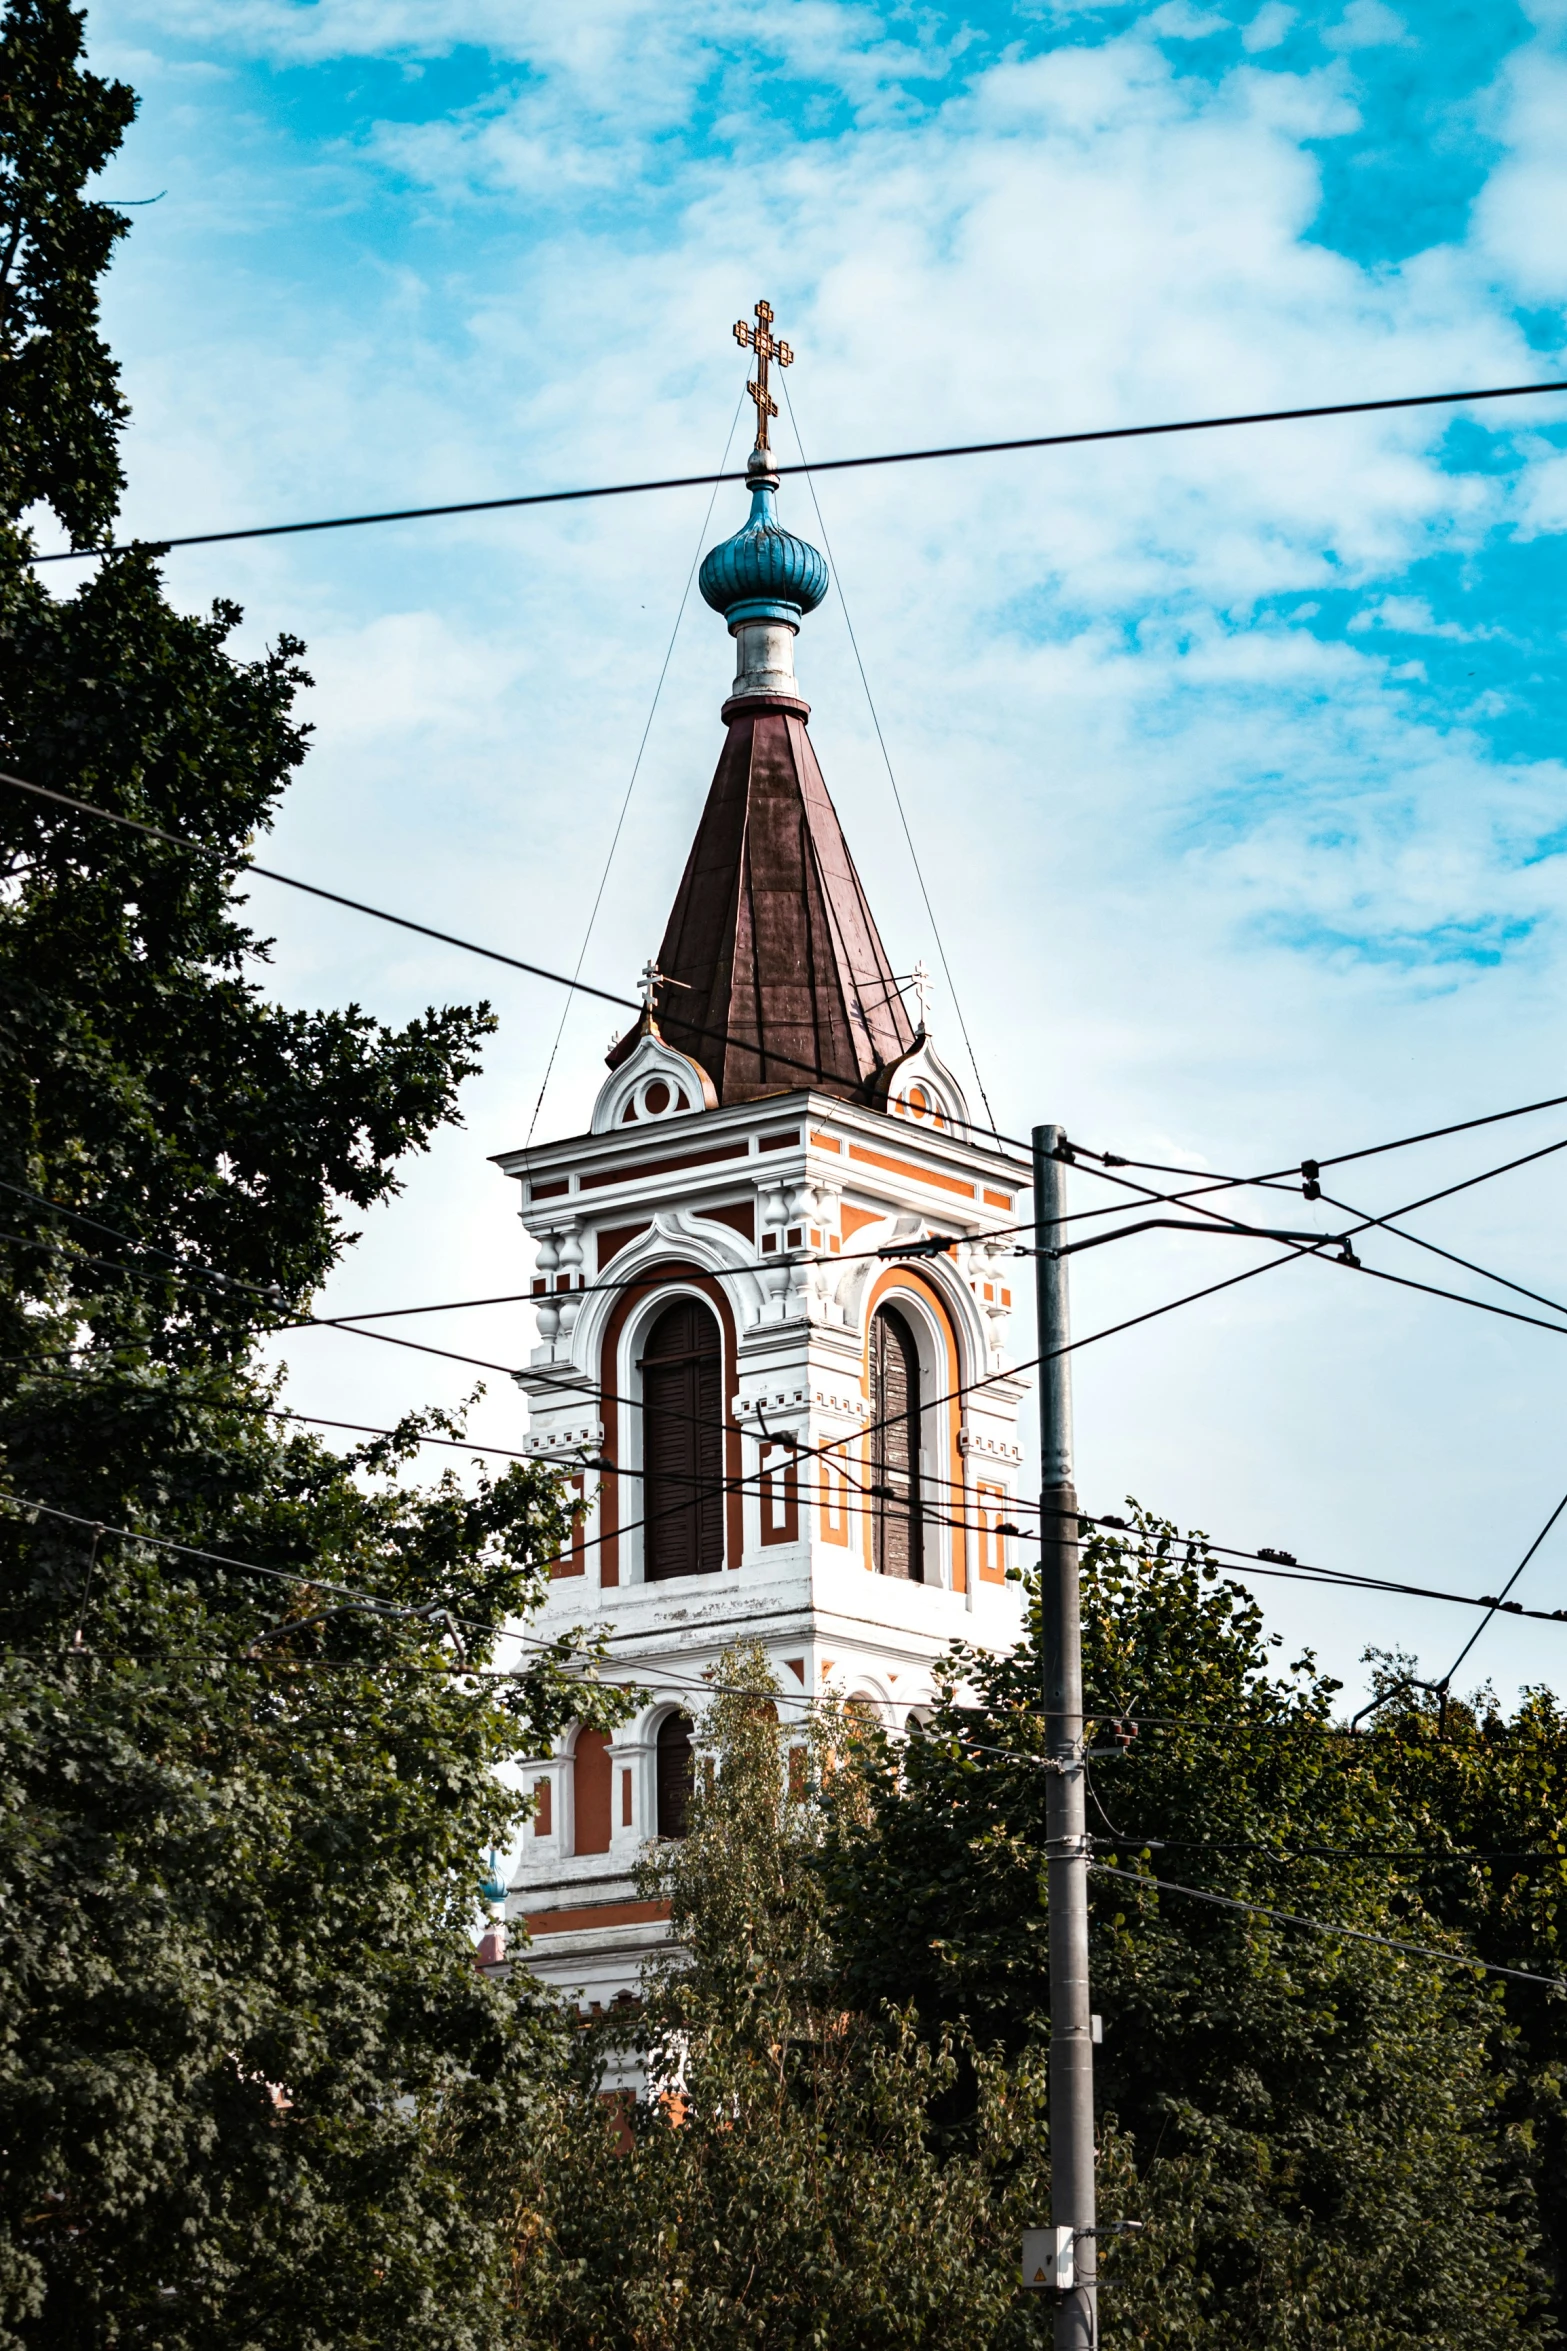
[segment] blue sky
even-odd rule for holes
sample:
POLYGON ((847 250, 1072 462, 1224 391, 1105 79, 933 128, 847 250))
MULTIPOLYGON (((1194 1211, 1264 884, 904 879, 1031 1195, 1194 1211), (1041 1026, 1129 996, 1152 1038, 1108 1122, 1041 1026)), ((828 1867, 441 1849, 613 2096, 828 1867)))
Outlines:
MULTIPOLYGON (((808 455, 1567 374, 1567 6, 1562 0, 889 7, 822 0, 572 0, 112 0, 88 13, 95 60, 142 91, 142 117, 104 187, 145 207, 114 271, 108 314, 134 408, 127 522, 156 532, 713 466, 744 380, 728 324, 766 292, 799 355, 789 386, 808 455)), ((1563 759, 1567 398, 858 475, 820 485, 839 577, 798 648, 817 744, 899 970, 933 952, 842 620, 847 599, 981 1063, 1004 1125, 1056 1116, 1091 1143, 1179 1164, 1258 1169, 1563 1091, 1567 772, 1563 759)), ((310 640, 317 746, 279 830, 294 865, 554 964, 572 962, 704 523, 705 493, 548 515, 475 519, 176 555, 168 578, 182 601, 239 596, 250 644, 292 628, 310 640)), ((1104 1508, 1129 1490, 1216 1535, 1461 1589, 1492 1589, 1567 1485, 1567 1351, 1545 1335, 1308 1265, 1080 1358, 1083 1487, 1104 1508)), ((501 1032, 466 1112, 336 1281, 341 1306, 510 1287, 523 1258, 489 1154, 523 1137, 558 1013, 543 992, 505 985, 501 1032)), ((717 749, 728 648, 714 617, 687 604, 586 971, 622 988, 656 943, 717 749)), ((449 954, 269 903, 284 994, 365 1000, 390 1016, 492 984, 449 954)), ((1428 1236, 1541 1291, 1567 1296, 1560 1181, 1549 1161, 1421 1216, 1428 1236)), ((1457 1653, 1462 1617, 1282 1590, 1271 1604, 1352 1679, 1365 1642, 1457 1653)), ((296 1343, 294 1390, 309 1408, 372 1418, 440 1387, 366 1343, 296 1343)), ((1151 1238, 1085 1262, 1076 1311, 1085 1330, 1212 1278, 1212 1249, 1151 1238)), ((1555 1135, 1549 1119, 1368 1165, 1348 1197, 1380 1211, 1555 1135)), ((572 1016, 541 1132, 580 1124, 597 1079, 605 1020, 572 1016)), ((1567 1657, 1502 1625, 1476 1657, 1505 1690, 1567 1657)), ((431 1336, 515 1360, 523 1322, 506 1313, 433 1325, 431 1336)), ((1530 1570, 1530 1597, 1567 1601, 1567 1548, 1530 1570)), ((1383 1242, 1376 1262, 1420 1275, 1436 1262, 1383 1242)), ((483 1426, 504 1443, 517 1416, 492 1395, 483 1426)))

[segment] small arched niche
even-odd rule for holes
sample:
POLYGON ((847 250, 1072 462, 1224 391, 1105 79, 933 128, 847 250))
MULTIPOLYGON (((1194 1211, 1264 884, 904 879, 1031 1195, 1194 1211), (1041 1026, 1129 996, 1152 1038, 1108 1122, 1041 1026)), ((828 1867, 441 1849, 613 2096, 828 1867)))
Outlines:
POLYGON ((611 1844, 612 1768, 609 1737, 605 1732, 584 1726, 577 1733, 572 1754, 573 1850, 576 1855, 607 1854, 611 1844))

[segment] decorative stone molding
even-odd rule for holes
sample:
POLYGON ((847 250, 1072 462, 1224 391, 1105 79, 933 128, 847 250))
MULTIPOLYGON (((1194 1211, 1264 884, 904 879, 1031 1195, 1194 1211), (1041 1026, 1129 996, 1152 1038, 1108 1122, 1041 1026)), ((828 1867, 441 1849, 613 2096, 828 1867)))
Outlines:
POLYGON ((699 1063, 667 1044, 655 1027, 645 1031, 601 1087, 592 1115, 591 1130, 595 1135, 647 1124, 719 1106, 716 1091, 699 1063))
POLYGON ((977 1429, 966 1423, 960 1430, 958 1440, 960 1451, 966 1455, 1015 1470, 1022 1461, 1022 1449, 1016 1442, 977 1429))
POLYGON ((922 1031, 909 1052, 879 1072, 873 1097, 880 1107, 915 1127, 944 1133, 955 1130, 960 1139, 968 1137, 969 1113, 966 1098, 953 1072, 937 1051, 930 1037, 922 1031))

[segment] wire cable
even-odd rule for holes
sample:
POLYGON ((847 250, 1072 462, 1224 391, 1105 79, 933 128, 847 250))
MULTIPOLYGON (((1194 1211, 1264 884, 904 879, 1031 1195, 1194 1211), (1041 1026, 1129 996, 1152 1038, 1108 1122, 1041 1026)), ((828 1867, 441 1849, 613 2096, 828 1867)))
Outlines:
MULTIPOLYGON (((1135 1167, 1151 1172, 1201 1176, 1223 1189, 1235 1185, 1271 1183, 1287 1177, 1302 1177, 1309 1167, 1320 1169, 1388 1153, 1567 1104, 1567 1095, 1542 1099, 1494 1113, 1477 1116, 1375 1145, 1278 1168, 1252 1178, 1215 1177, 1208 1171, 1113 1155, 1093 1154, 1113 1165, 1135 1167)), ((1077 1145, 1074 1150, 1082 1153, 1084 1146, 1077 1145)))
MULTIPOLYGON (((1445 1692, 1461 1666, 1490 1624, 1496 1612, 1506 1604, 1507 1596, 1541 1547, 1567 1506, 1567 1494, 1564 1494, 1491 1605, 1486 1616, 1473 1632, 1439 1686, 1445 1692)), ((1515 1613, 1537 1613, 1518 1610, 1515 1613)))
MULTIPOLYGON (((174 1539, 120 1527, 31 1498, 0 1490, 0 1503, 8 1503, 23 1512, 44 1515, 116 1538, 141 1543, 213 1564, 334 1595, 386 1612, 391 1607, 385 1598, 310 1572, 281 1570, 181 1542, 174 1539)), ((558 1648, 558 1642, 534 1639, 513 1629, 454 1614, 453 1621, 465 1630, 480 1633, 492 1638, 514 1640, 524 1647, 543 1649, 558 1648)), ((1090 1710, 1107 1720, 1136 1720, 1149 1726, 1163 1722, 1166 1718, 1139 1714, 1136 1709, 1120 1705, 1090 1710)), ((981 1742, 968 1741, 977 1751, 994 1753, 1009 1761, 1044 1769, 1047 1759, 1019 1755, 1009 1750, 984 1747, 981 1742)), ((718 1688, 704 1677, 699 1681, 676 1675, 664 1675, 657 1687, 683 1684, 695 1690, 718 1688)), ((503 1450, 454 1439, 419 1440, 459 1445, 476 1452, 498 1452, 503 1450)), ((1432 1593, 1427 1596, 1473 1606, 1488 1606, 1485 1600, 1470 1600, 1461 1595, 1432 1593)), ((1319 1571, 1318 1575, 1300 1574, 1295 1580, 1341 1581, 1332 1571, 1319 1571)), ((1333 1735, 1352 1736, 1351 1732, 1329 1724, 1305 1725, 1333 1735)), ((574 1545, 570 1556, 575 1556, 608 1538, 602 1536, 574 1545)), ((670 1516, 693 1507, 689 1498, 659 1516, 670 1516)), ((273 1409, 276 1417, 310 1420, 315 1417, 273 1409)), ((1258 1727, 1292 1730, 1303 1726, 1285 1723, 1258 1727)), ((632 1521, 618 1532, 628 1532, 651 1521, 632 1521)), ((801 1698, 793 1702, 812 1704, 832 1701, 801 1698)), ((331 1422, 323 1425, 348 1426, 355 1425, 331 1422)), ((377 1432, 391 1436, 395 1431, 377 1432)), ((553 1560, 535 1564, 552 1565, 553 1560)))
POLYGON ((1141 1873, 1128 1871, 1091 1859, 1087 1865, 1093 1872, 1152 1889, 1180 1894, 1239 1913, 1267 1918, 1272 1922, 1304 1928, 1331 1939, 1345 1938, 1376 1945, 1400 1954, 1428 1959, 1442 1964, 1528 1982, 1567 1995, 1567 1981, 1486 1962, 1470 1955, 1448 1952, 1280 1910, 1141 1873))
MULTIPOLYGON (((703 547, 746 394, 743 388, 737 402, 699 535, 696 550, 686 576, 678 608, 592 904, 572 976, 573 988, 580 978, 656 714, 703 551, 703 547)), ((526 1136, 524 1149, 531 1145, 572 1007, 570 994, 564 1004, 526 1136)))
MULTIPOLYGON (((1177 1306, 1193 1302, 1216 1291, 1230 1287, 1261 1272, 1304 1255, 1316 1254, 1320 1244, 1314 1244, 1312 1248, 1291 1247, 1284 1257, 1267 1260, 1263 1265, 1248 1269, 1244 1273, 1203 1289, 1105 1330, 1068 1343, 1066 1347, 1058 1352, 1069 1353, 1082 1346, 1173 1310, 1177 1306)), ((322 1327, 355 1331, 358 1335, 406 1347, 413 1351, 425 1352, 477 1368, 501 1372, 504 1376, 514 1376, 509 1367, 458 1353, 452 1350, 433 1348, 422 1342, 398 1340, 394 1335, 364 1329, 352 1322, 327 1318, 313 1318, 291 1327, 322 1327)), ((1337 1579, 1337 1571, 1299 1571, 1292 1562, 1288 1567, 1276 1564, 1262 1565, 1259 1555, 1234 1552, 1230 1555, 1251 1561, 1250 1572, 1284 1580, 1321 1581, 1331 1574, 1337 1579)), ((840 1453, 843 1447, 860 1441, 882 1424, 872 1424, 867 1428, 856 1430, 812 1448, 796 1448, 793 1457, 798 1477, 798 1465, 807 1460, 825 1458, 828 1454, 840 1453)), ((953 1401, 974 1389, 992 1384, 996 1380, 1014 1376, 1035 1367, 1040 1359, 1036 1357, 1002 1372, 989 1374, 978 1380, 963 1384, 946 1395, 933 1400, 933 1406, 953 1401)), ((623 1403, 633 1409, 640 1409, 644 1404, 642 1398, 626 1398, 595 1387, 589 1375, 570 1381, 570 1387, 599 1402, 623 1403)), ((1456 1597, 1430 1588, 1406 1586, 1398 1587, 1406 1596, 1448 1600, 1456 1597)), ((747 1483, 743 1478, 738 1481, 728 1479, 723 1490, 727 1492, 745 1492, 747 1483)), ((744 1435, 751 1433, 726 1420, 718 1425, 724 1432, 744 1435)), ((1356 1588, 1384 1588, 1378 1579, 1356 1579, 1356 1588)), ((1555 1621, 1560 1612, 1527 1612, 1515 1609, 1515 1613, 1537 1615, 1543 1620, 1555 1621)), ((1461 1302, 1479 1306, 1484 1302, 1460 1299, 1458 1294, 1432 1290, 1432 1294, 1457 1299, 1461 1302)), ((613 1536, 618 1539, 619 1527, 607 1531, 606 1535, 593 1538, 594 1545, 613 1536)), ((1538 1323, 1538 1317, 1515 1317, 1546 1329, 1561 1327, 1538 1323)), ((83 1219, 99 1231, 114 1231, 94 1220, 83 1219)), ((42 1195, 28 1194, 43 1204, 58 1208, 58 1204, 45 1202, 42 1195)), ((1029 1508, 1027 1504, 1009 1501, 1009 1508, 1029 1508)), ((78 1212, 60 1209, 60 1213, 70 1216, 78 1212)), ((1129 1188, 1142 1191, 1147 1189, 1130 1183, 1129 1188)), ((1500 1605, 1506 1595, 1497 1596, 1496 1605, 1500 1605)), ((1415 1284, 1416 1288, 1424 1290, 1431 1286, 1415 1284)), ((1496 1311, 1510 1315, 1512 1310, 1498 1309, 1496 1311)), ((1220 1550, 1228 1551, 1230 1547, 1216 1546, 1220 1550)), ((1401 1277, 1387 1276, 1397 1282, 1401 1277)), ((6 1186, 14 1191, 22 1187, 6 1186)), ((979 1527, 976 1532, 990 1531, 979 1527)), ((682 1508, 690 1506, 682 1504, 675 1507, 682 1508)), ((944 1485, 953 1482, 941 1480, 944 1485)), ((631 1532, 629 1525, 624 1531, 631 1532)))
POLYGON ((786 372, 779 372, 786 404, 827 557, 838 584, 838 599, 910 858, 941 962, 942 969, 984 1110, 995 1133, 995 1119, 953 978, 941 932, 927 886, 849 610, 841 567, 834 554, 813 476, 805 455, 786 372))
MULTIPOLYGON (((1226 1545, 1205 1534, 1200 1539, 1201 1548, 1230 1573, 1248 1573, 1348 1590, 1369 1590, 1394 1596, 1428 1599, 1490 1610, 1507 1606, 1504 1594, 1473 1596, 1294 1561, 1285 1567, 1274 1563, 1282 1556, 1226 1545)), ((570 1552, 573 1558, 686 1509, 707 1494, 758 1493, 763 1478, 781 1474, 771 1470, 748 1472, 710 1488, 706 1484, 665 1512, 625 1522, 597 1536, 575 1538, 570 1552)), ((572 1462, 475 1440, 420 1433, 413 1440, 418 1446, 433 1446, 571 1472, 572 1462)), ((254 1409, 270 1417, 380 1438, 396 1437, 397 1429, 280 1407, 256 1405, 254 1409)), ((838 1489, 822 1485, 796 1485, 796 1499, 829 1501, 855 1515, 871 1515, 838 1489)), ((996 1535, 1002 1529, 924 1507, 921 1514, 938 1524, 985 1535, 996 1535)), ((1097 1516, 1082 1509, 1069 1514, 1079 1525, 1124 1535, 1130 1532, 1117 1516, 1097 1516)), ((1540 1622, 1567 1622, 1567 1610, 1528 1610, 1515 1606, 1508 1611, 1540 1622)), ((972 1489, 927 1471, 920 1482, 967 1494, 972 1489)), ((1008 1496, 1007 1511, 1040 1513, 1039 1503, 1008 1496)), ((593 1474, 641 1478, 646 1473, 619 1466, 593 1474)), ((41 1368, 34 1376, 61 1379, 88 1376, 41 1368)), ((863 1500, 880 1500, 851 1480, 849 1491, 863 1500)), ((1113 1710, 1153 1722, 1133 1705, 1113 1710)), ((1013 1527, 1012 1538, 1029 1543, 1039 1539, 1013 1527)), ((1182 1543, 1195 1543, 1199 1538, 1179 1538, 1182 1543)))
MULTIPOLYGON (((1 784, 206 858, 226 868, 243 871, 533 977, 638 1014, 644 1009, 641 1002, 520 958, 263 865, 248 856, 220 849, 0 770, 1 784)), ((769 1058, 781 1067, 800 1072, 810 1078, 837 1082, 819 1063, 808 1063, 769 1046, 769 1058)), ((755 1042, 681 1018, 688 1034, 752 1052, 755 1042)), ((989 1126, 949 1114, 949 1124, 1025 1152, 1029 1147, 1016 1137, 995 1136, 989 1126)))
MULTIPOLYGON (((0 1502, 109 1536, 146 1545, 230 1569, 336 1596, 384 1617, 405 1617, 410 1613, 380 1595, 318 1575, 272 1568, 164 1537, 116 1526, 0 1489, 0 1502)), ((655 1697, 675 1688, 701 1694, 754 1695, 742 1686, 722 1684, 707 1677, 662 1672, 656 1684, 625 1683, 618 1675, 612 1687, 634 1689, 655 1697)), ((521 1648, 560 1654, 561 1638, 545 1639, 445 1610, 441 1617, 462 1630, 516 1643, 521 1648)), ((778 1701, 809 1709, 838 1703, 834 1694, 792 1693, 780 1687, 778 1701)), ((516 1673, 493 1673, 481 1678, 517 1680, 516 1673)), ((454 1667, 453 1671, 473 1673, 474 1669, 454 1667)))
POLYGON ((1359 1230, 1382 1229, 1411 1245, 1567 1317, 1567 1306, 1446 1249, 1424 1237, 1406 1231, 1391 1222, 1391 1216, 1406 1216, 1418 1208, 1517 1167, 1567 1149, 1567 1139, 1460 1184, 1383 1217, 1373 1217, 1323 1191, 1322 1200, 1359 1220, 1359 1230))
POLYGON ((1224 1854, 1256 1854, 1272 1860, 1364 1859, 1422 1863, 1437 1867, 1451 1863, 1464 1865, 1538 1860, 1567 1864, 1567 1850, 1534 1848, 1528 1849, 1439 1850, 1432 1848, 1285 1846, 1254 1841, 1186 1840, 1130 1833, 1119 1836, 1117 1842, 1149 1850, 1217 1852, 1224 1854))
MULTIPOLYGON (((1099 428, 824 460, 815 467, 816 472, 841 471, 1106 442, 1124 441, 1230 428, 1545 395, 1567 390, 1567 381, 1548 381, 1212 416, 1151 424, 1099 428)), ((141 547, 162 550, 450 516, 544 506, 708 486, 715 476, 699 474, 472 500, 135 540, 124 543, 50 551, 30 557, 32 564, 122 555, 141 547)), ((806 471, 803 465, 781 465, 774 469, 784 476, 806 471)), ((743 473, 716 477, 744 481, 743 473)))
MULTIPOLYGON (((1452 1302, 1463 1304, 1473 1309, 1562 1335, 1567 1335, 1567 1323, 1551 1322, 1490 1301, 1481 1300, 1433 1285, 1420 1282, 1409 1276, 1397 1274, 1389 1270, 1365 1264, 1350 1252, 1340 1257, 1323 1260, 1331 1264, 1340 1265, 1374 1280, 1378 1280, 1452 1302)), ((1502 1167, 1448 1188, 1442 1192, 1430 1195, 1412 1206, 1426 1205, 1434 1200, 1488 1179, 1490 1175, 1507 1172, 1513 1166, 1524 1162, 1508 1162, 1502 1167)), ((1320 1258, 1323 1249, 1347 1245, 1348 1240, 1359 1236, 1353 1231, 1350 1235, 1325 1234, 1308 1249, 1303 1247, 1298 1253, 1320 1258)), ((1141 1193, 1145 1188, 1100 1168, 1092 1168, 1090 1172, 1141 1193)), ((1388 1225, 1388 1218, 1365 1217, 1358 1230, 1362 1231, 1388 1225)), ((1484 1268, 1469 1266, 1486 1279, 1496 1281, 1502 1286, 1518 1288, 1504 1277, 1492 1275, 1484 1268)), ((1452 1254, 1438 1249, 1436 1244, 1424 1244, 1418 1236, 1400 1233, 1397 1237, 1413 1242, 1417 1246, 1428 1246, 1445 1257, 1452 1254)), ((1250 1179, 1233 1179, 1236 1185, 1270 1183, 1272 1179, 1254 1178, 1250 1179)), ((1410 1213, 1411 1209, 1398 1209, 1390 1212, 1390 1216, 1400 1216, 1410 1213)), ((1096 1245, 1090 1242, 1069 1245, 1069 1250, 1096 1245)), ((1199 1212, 1214 1219, 1217 1212, 1204 1208, 1199 1212)), ((1112 1239, 1119 1237, 1114 1233, 1097 1238, 1112 1239)), ((1469 1265, 1469 1260, 1453 1259, 1459 1263, 1469 1265)), ((1129 1231, 1145 1229, 1134 1225, 1129 1231)), ((1230 1220, 1220 1219, 1220 1223, 1229 1224, 1230 1220)), ((1558 1312, 1567 1313, 1567 1309, 1557 1308, 1558 1312)), ((1555 1304, 1547 1299, 1541 1303, 1555 1304)), ((1161 1223, 1165 1220, 1149 1220, 1161 1223)), ((1556 1145, 1553 1150, 1564 1146, 1556 1145)))

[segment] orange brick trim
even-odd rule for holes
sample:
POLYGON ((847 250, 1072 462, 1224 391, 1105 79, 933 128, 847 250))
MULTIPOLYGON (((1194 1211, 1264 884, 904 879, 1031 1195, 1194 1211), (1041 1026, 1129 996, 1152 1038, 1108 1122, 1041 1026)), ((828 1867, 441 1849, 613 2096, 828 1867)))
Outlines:
POLYGON ((661 1901, 622 1901, 578 1906, 525 1914, 521 1922, 533 1938, 552 1933, 581 1931, 594 1928, 668 1921, 671 1913, 670 1903, 661 1901))
POLYGON ((878 1168, 972 1200, 975 1195, 975 1186, 959 1179, 881 1154, 862 1145, 850 1144, 849 1155, 850 1160, 878 1168))
POLYGON ((738 1143, 700 1153, 659 1160, 631 1162, 581 1175, 579 1182, 582 1190, 626 1183, 640 1179, 750 1156, 748 1143, 738 1143))

